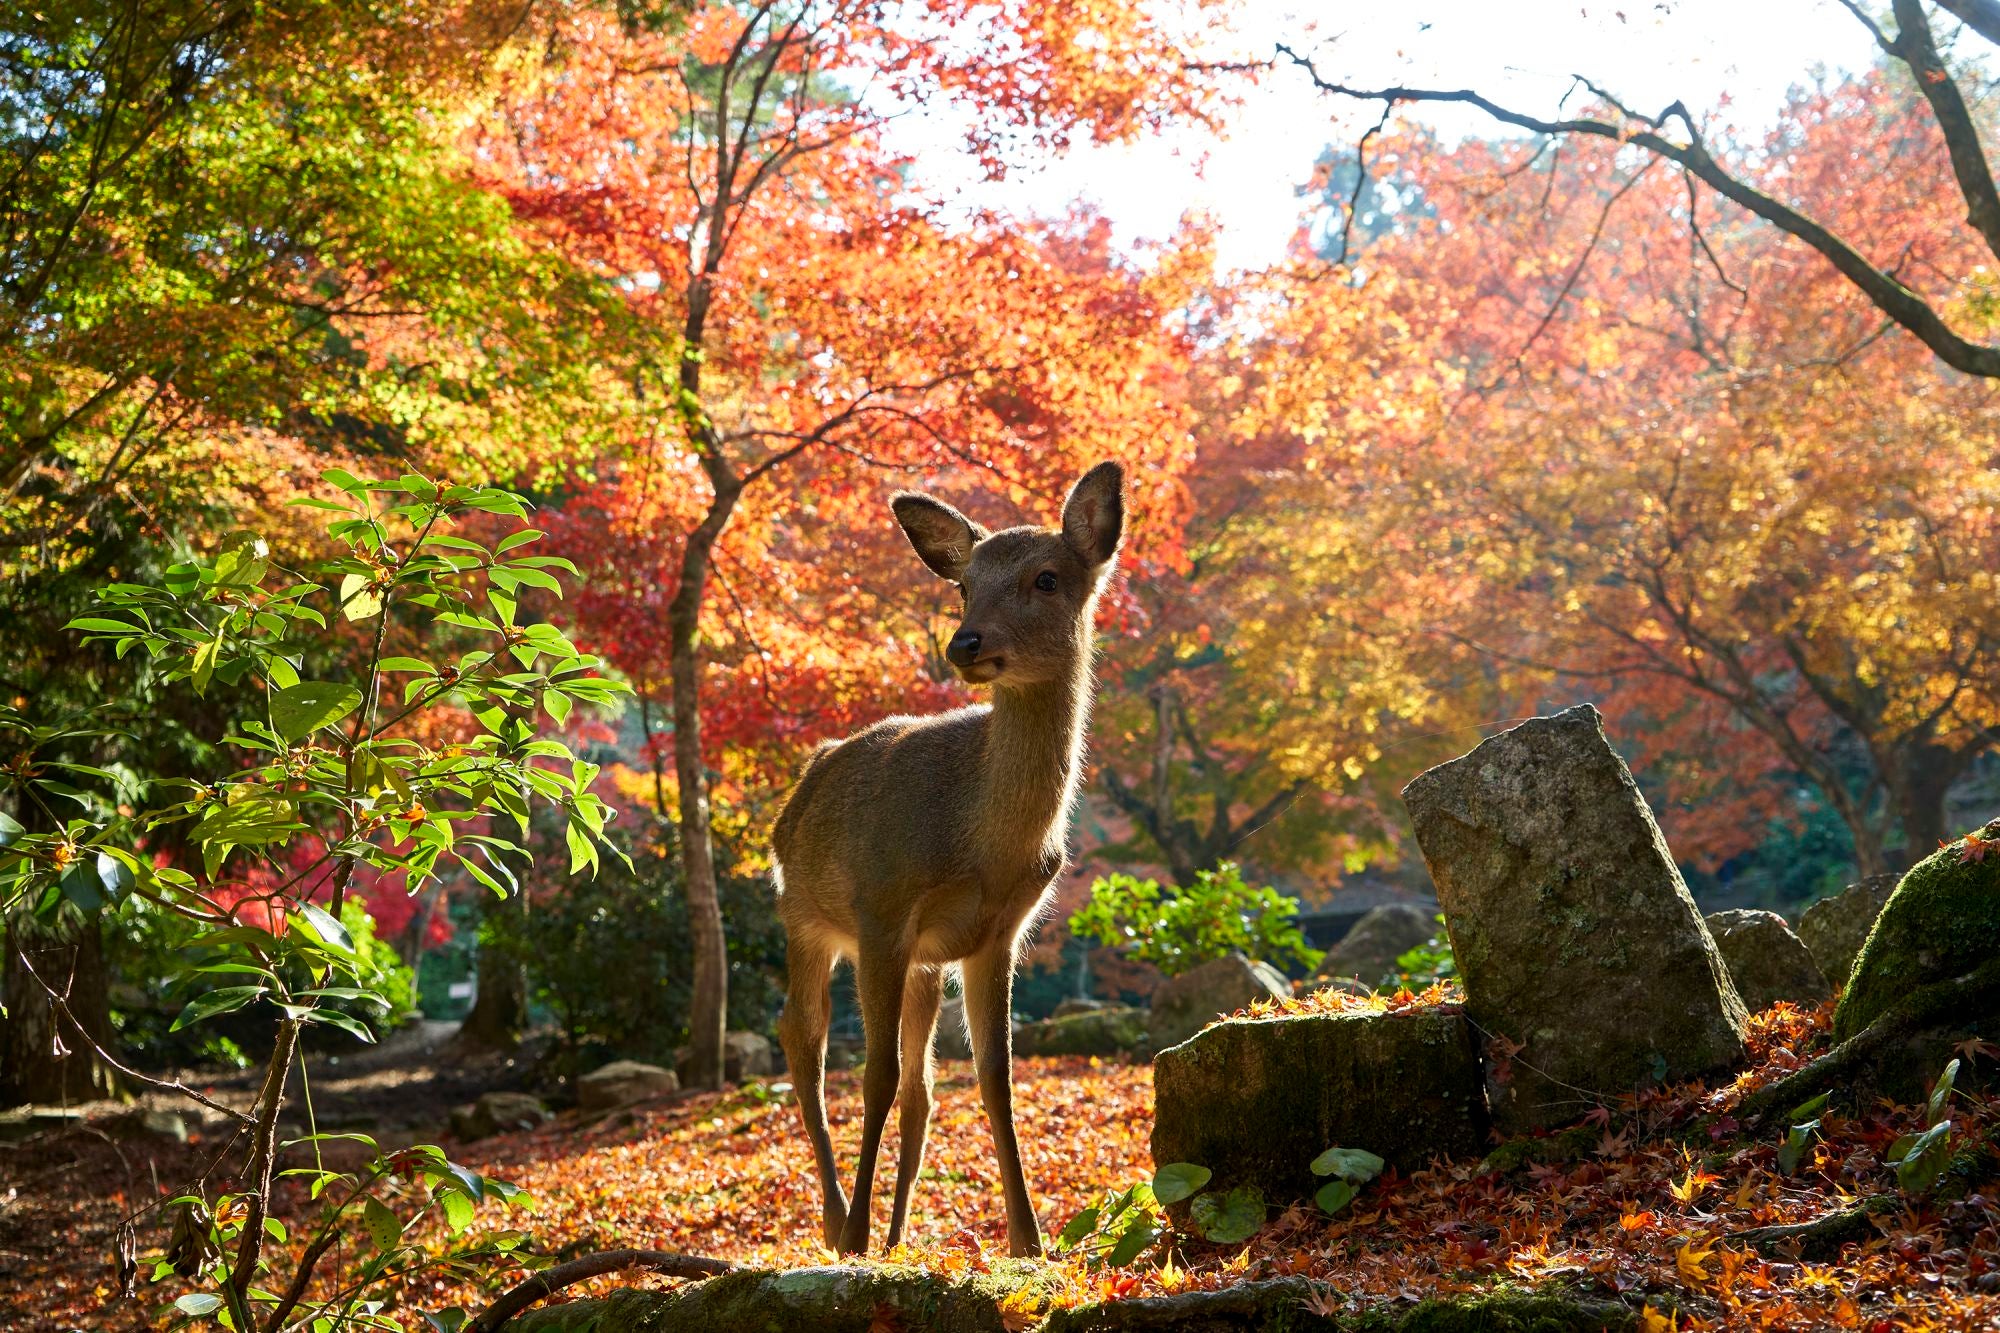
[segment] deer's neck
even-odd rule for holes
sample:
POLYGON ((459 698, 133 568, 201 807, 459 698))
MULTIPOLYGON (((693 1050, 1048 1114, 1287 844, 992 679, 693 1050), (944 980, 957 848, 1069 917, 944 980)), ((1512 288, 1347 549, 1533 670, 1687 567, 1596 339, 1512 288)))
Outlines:
POLYGON ((1092 689, 1091 660, 1086 648, 1066 678, 1046 683, 995 691, 985 752, 980 835, 990 855, 1036 864, 1063 851, 1071 802, 1081 765, 1092 689))

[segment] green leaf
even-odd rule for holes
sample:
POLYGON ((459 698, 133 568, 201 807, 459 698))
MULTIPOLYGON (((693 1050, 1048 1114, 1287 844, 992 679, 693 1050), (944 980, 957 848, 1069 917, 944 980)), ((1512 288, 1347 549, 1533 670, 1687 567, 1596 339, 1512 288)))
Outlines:
POLYGON ((1224 1194, 1211 1191, 1197 1196, 1191 1204, 1191 1216, 1196 1227, 1206 1239, 1219 1244, 1233 1244, 1248 1240, 1264 1225, 1266 1210, 1261 1192, 1252 1186, 1239 1186, 1224 1194))
POLYGON ((187 1315, 198 1317, 212 1313, 223 1305, 222 1297, 208 1293, 188 1293, 177 1298, 174 1303, 175 1307, 187 1315))
POLYGON ((103 617, 82 617, 70 621, 64 628, 97 633, 126 634, 137 634, 144 633, 142 627, 103 617))
POLYGON ((473 1219, 475 1208, 474 1202, 470 1197, 456 1189, 445 1189, 435 1196, 444 1209, 448 1227, 455 1234, 463 1231, 473 1219))
POLYGON ((96 858, 96 874, 105 898, 114 904, 122 900, 136 884, 136 877, 119 856, 109 851, 100 851, 96 858))
POLYGON ((270 715, 273 728, 288 741, 297 742, 321 727, 336 723, 354 711, 361 703, 361 692, 351 685, 327 682, 305 682, 277 691, 270 698, 270 715))
POLYGON ((381 612, 383 604, 380 596, 370 589, 371 579, 368 575, 360 573, 349 573, 343 577, 339 591, 339 601, 343 616, 349 621, 359 621, 369 619, 381 612))
POLYGON ((1110 1266, 1121 1267, 1130 1263, 1151 1246, 1161 1233, 1161 1229, 1150 1215, 1142 1213, 1135 1213, 1107 1256, 1106 1261, 1110 1266))
POLYGON ((1951 1120, 1943 1120, 1918 1135, 1905 1135, 1892 1146, 1885 1162, 1896 1168, 1899 1186, 1907 1193, 1924 1193, 1934 1185, 1948 1160, 1946 1151, 1952 1127, 1951 1120))
POLYGON ((1058 1248, 1065 1251, 1072 1249, 1092 1233, 1096 1226, 1100 1215, 1100 1208, 1093 1204, 1075 1215, 1059 1234, 1057 1241, 1058 1248))
POLYGON ((307 933, 322 945, 338 953, 351 956, 355 953, 353 941, 346 930, 337 919, 317 905, 307 902, 298 905, 298 910, 307 933))
POLYGON ((1788 1176, 1794 1174, 1803 1160, 1821 1121, 1815 1119, 1792 1126, 1777 1153, 1777 1165, 1781 1174, 1788 1176))
POLYGON ((370 1196, 365 1203, 363 1221, 370 1240, 378 1250, 385 1251, 392 1249, 400 1243, 404 1227, 402 1220, 389 1208, 378 1199, 370 1196))
POLYGON ((0 812, 0 847, 7 846, 26 832, 25 826, 4 812, 0 812))
POLYGON ((306 1022, 335 1026, 349 1033, 366 1044, 373 1044, 376 1038, 366 1025, 349 1015, 333 1009, 313 1009, 305 1015, 306 1022))
POLYGON ((1152 1179, 1152 1190, 1160 1203, 1170 1205, 1191 1197, 1207 1185, 1213 1174, 1209 1168, 1192 1163, 1174 1163, 1158 1168, 1152 1179))
POLYGON ((259 986, 225 987, 204 994, 187 1005, 171 1026, 170 1031, 177 1031, 193 1023, 247 1006, 268 993, 267 987, 259 986))
POLYGON ((1329 1214, 1336 1214, 1348 1205, 1358 1195, 1359 1187, 1348 1179, 1335 1179, 1322 1186, 1315 1196, 1315 1201, 1322 1210, 1329 1214))
POLYGON ((64 873, 59 882, 62 895, 84 912, 94 911, 104 905, 102 889, 94 869, 89 863, 79 860, 64 873))
POLYGON ((1944 1068, 1934 1086, 1927 1103, 1927 1123, 1934 1126, 1944 1118, 1944 1112, 1955 1087, 1955 1080, 1961 1064, 1959 1059, 1954 1058, 1944 1068))
POLYGON ((1329 1148, 1312 1161, 1310 1168, 1314 1175, 1331 1176, 1361 1184, 1375 1179, 1387 1165, 1382 1157, 1364 1150, 1340 1148, 1329 1148))

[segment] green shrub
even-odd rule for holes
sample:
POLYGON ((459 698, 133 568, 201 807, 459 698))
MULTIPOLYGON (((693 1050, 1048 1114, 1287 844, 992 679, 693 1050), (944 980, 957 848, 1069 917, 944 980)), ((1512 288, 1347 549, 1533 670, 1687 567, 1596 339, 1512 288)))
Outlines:
POLYGON ((1450 940, 1445 928, 1445 917, 1441 914, 1436 916, 1437 932, 1431 939, 1399 955, 1396 961, 1396 980, 1412 989, 1421 989, 1435 982, 1457 976, 1456 965, 1450 940))
MULTIPOLYGON (((613 857, 594 879, 568 879, 532 896, 529 911, 488 911, 480 932, 484 949, 519 962, 527 970, 530 1004, 553 1018, 561 1036, 563 1062, 573 1074, 618 1057, 671 1064, 674 1050, 687 1042, 693 967, 693 943, 678 859, 651 842, 631 847, 631 869, 613 857)), ((767 877, 728 872, 728 851, 719 846, 719 887, 731 964, 728 1027, 771 1033, 782 998, 784 939, 767 877)))
POLYGON ((1311 948, 1296 923, 1299 902, 1269 887, 1249 888, 1235 863, 1225 862, 1212 871, 1199 871, 1192 886, 1163 888, 1157 881, 1119 874, 1099 878, 1092 885, 1090 902, 1069 918, 1071 933, 1119 950, 1132 960, 1152 965, 1170 977, 1235 952, 1279 966, 1295 962, 1309 969, 1318 963, 1322 952, 1311 948))

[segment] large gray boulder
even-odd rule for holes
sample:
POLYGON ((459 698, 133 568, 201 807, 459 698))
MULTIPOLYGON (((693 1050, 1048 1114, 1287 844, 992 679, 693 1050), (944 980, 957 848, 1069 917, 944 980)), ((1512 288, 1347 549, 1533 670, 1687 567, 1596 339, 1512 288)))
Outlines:
POLYGON ((679 1091, 680 1083, 675 1071, 632 1060, 618 1060, 610 1063, 578 1079, 576 1089, 580 1108, 586 1111, 608 1110, 641 1101, 674 1094, 679 1091))
POLYGON ((507 1132, 536 1128, 552 1119, 552 1112, 540 1099, 526 1092, 493 1091, 483 1094, 476 1102, 452 1108, 449 1117, 451 1131, 461 1142, 468 1142, 507 1132))
POLYGON ((1810 1007, 1829 997, 1832 989, 1806 946, 1778 913, 1734 908, 1709 914, 1704 920, 1748 1012, 1757 1013, 1783 1000, 1810 1007))
POLYGON ((1156 1051, 1185 1041, 1210 1022, 1260 999, 1289 998, 1292 993, 1289 981, 1276 969, 1235 952, 1163 981, 1151 1000, 1150 1039, 1156 1051))
POLYGON ((1569 1121, 1599 1100, 1610 1101, 1642 1085, 1724 1071, 1743 1061, 1747 1013, 1643 797, 1604 734, 1596 708, 1586 705, 1522 724, 1415 778, 1403 791, 1445 915, 1471 1017, 1503 1054, 1490 1068, 1488 1094, 1497 1125, 1509 1134, 1569 1121))
POLYGON ((1361 917, 1346 935, 1325 953, 1316 975, 1326 978, 1353 978, 1373 988, 1396 972, 1396 962, 1403 954, 1428 942, 1440 932, 1434 913, 1408 904, 1394 903, 1375 907, 1361 917))
POLYGON ((1273 1204, 1311 1195, 1320 1184, 1309 1170, 1313 1159, 1331 1147, 1366 1149, 1407 1172, 1439 1156, 1475 1156, 1485 1148, 1488 1126, 1481 1068, 1472 1027, 1455 1007, 1394 1012, 1298 1015, 1266 1019, 1232 1018, 1159 1055, 1154 1070, 1156 1117, 1151 1143, 1156 1166, 1185 1161, 1210 1168, 1218 1188, 1255 1184, 1273 1204))
MULTIPOLYGON (((758 1033, 734 1029, 724 1034, 724 1081, 731 1083, 740 1083, 751 1079, 772 1077, 777 1071, 775 1050, 769 1039, 758 1033)), ((692 1047, 684 1046, 675 1049, 675 1072, 683 1083, 691 1078, 692 1047)))
POLYGON ((1802 914, 1797 932, 1828 981, 1836 987, 1847 986, 1856 959, 1900 879, 1896 874, 1882 874, 1862 879, 1841 892, 1815 902, 1802 914))

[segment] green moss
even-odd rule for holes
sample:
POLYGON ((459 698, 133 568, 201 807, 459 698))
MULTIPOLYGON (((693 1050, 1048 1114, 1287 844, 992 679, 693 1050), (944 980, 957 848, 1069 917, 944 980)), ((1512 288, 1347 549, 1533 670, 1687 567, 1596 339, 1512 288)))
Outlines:
POLYGON ((1024 1026, 1014 1037, 1015 1054, 1035 1056, 1078 1055, 1112 1056, 1144 1049, 1148 1043, 1148 1016, 1145 1010, 1121 1006, 1071 1014, 1024 1026))
POLYGON ((1530 1165, 1573 1162, 1590 1156, 1602 1141, 1603 1130, 1586 1123, 1543 1136, 1522 1136, 1507 1140, 1493 1149, 1481 1163, 1484 1171, 1510 1174, 1530 1165))
MULTIPOLYGON (((1034 1261, 1003 1261, 991 1273, 955 1283, 915 1269, 882 1264, 733 1274, 667 1292, 626 1290, 601 1298, 533 1310, 508 1326, 508 1333, 787 1333, 804 1329, 827 1333, 869 1329, 885 1313, 915 1333, 984 1333, 1004 1327, 996 1303, 1023 1288, 1051 1295, 1049 1270, 1034 1261)), ((1637 1318, 1629 1308, 1558 1287, 1528 1288, 1505 1284, 1471 1295, 1325 1314, 1314 1312, 1340 1300, 1337 1289, 1299 1277, 1165 1297, 1104 1302, 1052 1313, 1040 1333, 1416 1333, 1590 1333, 1633 1328, 1637 1318)))
POLYGON ((1961 976, 2000 955, 2000 855, 1969 862, 1961 858, 1962 843, 1953 843, 1917 864, 1905 875, 1883 909, 1863 947, 1834 1018, 1834 1039, 1844 1041, 1859 1033, 1897 1001, 1925 985, 1961 976))

